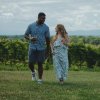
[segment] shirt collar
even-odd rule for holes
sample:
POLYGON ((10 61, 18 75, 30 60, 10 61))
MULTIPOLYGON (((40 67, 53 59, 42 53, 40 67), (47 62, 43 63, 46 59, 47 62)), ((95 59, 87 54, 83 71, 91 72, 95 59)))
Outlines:
POLYGON ((44 23, 39 25, 36 20, 36 25, 39 26, 43 26, 44 24, 44 23))

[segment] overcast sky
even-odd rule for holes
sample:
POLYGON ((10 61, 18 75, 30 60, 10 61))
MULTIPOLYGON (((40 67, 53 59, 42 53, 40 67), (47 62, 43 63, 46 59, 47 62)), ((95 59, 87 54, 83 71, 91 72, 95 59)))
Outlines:
POLYGON ((46 14, 46 21, 45 23, 50 27, 51 35, 54 34, 55 34, 54 31, 56 24, 60 24, 58 23, 64 24, 67 30, 67 31, 84 30, 91 30, 100 29, 100 0, 0 0, 0 35, 3 34, 12 34, 16 35, 20 34, 23 35, 28 25, 33 22, 37 20, 37 16, 39 12, 45 12, 46 14))

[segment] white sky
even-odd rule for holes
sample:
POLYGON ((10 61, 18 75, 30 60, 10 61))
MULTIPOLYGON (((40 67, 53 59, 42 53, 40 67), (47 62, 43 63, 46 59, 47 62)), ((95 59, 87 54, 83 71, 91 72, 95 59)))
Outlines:
POLYGON ((37 16, 39 12, 43 12, 46 13, 46 22, 45 22, 50 28, 51 34, 55 34, 54 31, 56 24, 60 24, 58 23, 64 24, 67 30, 67 31, 84 30, 93 30, 100 29, 100 0, 0 0, 0 34, 12 34, 16 35, 20 34, 23 35, 28 25, 33 22, 37 20, 37 16))

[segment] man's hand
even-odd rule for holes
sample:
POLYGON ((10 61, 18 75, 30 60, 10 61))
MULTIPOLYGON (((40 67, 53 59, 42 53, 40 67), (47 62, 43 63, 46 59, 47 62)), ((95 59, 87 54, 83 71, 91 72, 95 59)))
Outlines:
POLYGON ((33 37, 30 35, 25 35, 24 37, 28 40, 32 41, 33 43, 37 41, 37 37, 33 37))
POLYGON ((30 39, 33 43, 37 41, 37 37, 31 37, 30 39))

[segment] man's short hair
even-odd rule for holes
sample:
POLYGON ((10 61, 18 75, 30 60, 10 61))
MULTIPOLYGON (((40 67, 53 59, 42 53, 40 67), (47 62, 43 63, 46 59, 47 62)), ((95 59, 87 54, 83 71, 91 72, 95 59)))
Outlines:
POLYGON ((42 16, 46 16, 45 13, 41 12, 38 14, 38 18, 42 16))

